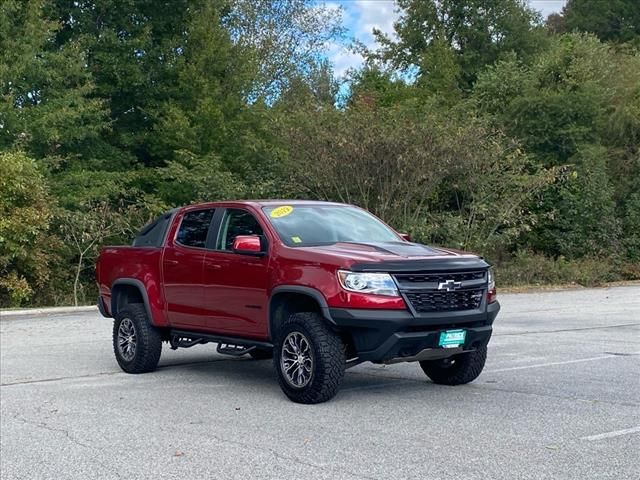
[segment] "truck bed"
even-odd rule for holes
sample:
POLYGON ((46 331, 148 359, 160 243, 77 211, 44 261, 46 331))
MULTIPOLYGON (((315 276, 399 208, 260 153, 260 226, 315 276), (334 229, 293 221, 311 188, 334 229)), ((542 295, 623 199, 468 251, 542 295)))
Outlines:
POLYGON ((142 282, 148 294, 154 298, 162 296, 158 281, 161 277, 161 269, 162 247, 154 247, 112 246, 106 246, 101 250, 97 264, 96 275, 100 295, 103 296, 106 309, 110 314, 111 289, 115 280, 131 279, 142 282))

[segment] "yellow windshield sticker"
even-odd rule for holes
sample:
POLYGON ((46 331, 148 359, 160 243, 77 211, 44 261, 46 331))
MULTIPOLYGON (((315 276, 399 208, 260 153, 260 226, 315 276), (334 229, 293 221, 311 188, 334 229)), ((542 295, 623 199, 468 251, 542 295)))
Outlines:
POLYGON ((300 243, 302 242, 301 238, 297 236, 293 236, 292 238, 291 236, 291 240, 295 243, 300 243))
POLYGON ((273 218, 280 218, 288 215, 292 213, 294 207, 290 206, 282 206, 275 208, 269 215, 273 218))

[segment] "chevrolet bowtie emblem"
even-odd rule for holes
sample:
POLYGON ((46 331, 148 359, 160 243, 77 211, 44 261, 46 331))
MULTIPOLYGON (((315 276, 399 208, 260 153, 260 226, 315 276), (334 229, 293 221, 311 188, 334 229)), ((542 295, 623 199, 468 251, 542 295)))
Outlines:
POLYGON ((460 288, 461 286, 461 282, 457 282, 452 279, 451 279, 444 282, 440 282, 438 286, 438 290, 444 290, 448 292, 456 290, 460 288))

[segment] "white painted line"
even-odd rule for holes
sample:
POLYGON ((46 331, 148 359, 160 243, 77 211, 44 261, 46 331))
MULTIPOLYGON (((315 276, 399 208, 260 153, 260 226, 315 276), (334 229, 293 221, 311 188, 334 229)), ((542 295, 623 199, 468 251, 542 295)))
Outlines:
POLYGON ((590 441, 594 441, 611 438, 619 436, 631 434, 640 432, 640 426, 636 427, 614 431, 590 436, 583 437, 580 439, 590 441))
POLYGON ((602 356, 580 359, 558 362, 552 362, 540 364, 527 365, 521 366, 490 370, 485 373, 495 373, 500 372, 520 370, 534 368, 539 368, 543 367, 561 365, 593 361, 612 358, 616 358, 616 355, 606 355, 602 356))

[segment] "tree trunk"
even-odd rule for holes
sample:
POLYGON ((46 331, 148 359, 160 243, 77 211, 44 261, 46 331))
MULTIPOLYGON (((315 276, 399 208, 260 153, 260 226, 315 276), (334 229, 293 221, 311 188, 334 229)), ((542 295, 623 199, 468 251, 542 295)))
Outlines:
POLYGON ((76 267, 76 274, 75 276, 73 289, 74 303, 75 306, 78 306, 78 291, 79 279, 82 268, 84 253, 81 253, 76 267))

